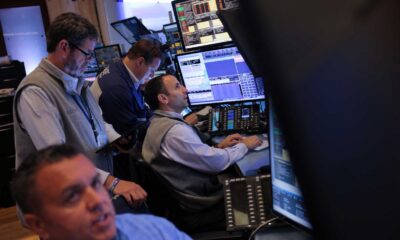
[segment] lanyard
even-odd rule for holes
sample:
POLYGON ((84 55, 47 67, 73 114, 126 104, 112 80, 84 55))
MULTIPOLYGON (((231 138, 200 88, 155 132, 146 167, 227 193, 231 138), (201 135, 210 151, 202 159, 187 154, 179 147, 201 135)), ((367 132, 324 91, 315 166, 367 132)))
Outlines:
MULTIPOLYGON (((78 96, 74 94, 70 94, 75 101, 76 103, 84 114, 86 118, 89 122, 92 128, 96 143, 98 144, 98 132, 95 125, 91 110, 85 98, 86 98, 86 88, 83 88, 81 92, 82 96, 78 96)), ((55 76, 45 68, 41 66, 38 66, 41 68, 52 78, 57 82, 64 88, 63 84, 61 80, 55 76)))
POLYGON ((96 128, 92 113, 90 108, 86 100, 85 93, 86 89, 83 89, 82 94, 82 96, 78 95, 72 95, 73 98, 81 110, 84 114, 86 118, 89 122, 92 128, 93 133, 95 138, 96 143, 98 144, 98 132, 96 128))

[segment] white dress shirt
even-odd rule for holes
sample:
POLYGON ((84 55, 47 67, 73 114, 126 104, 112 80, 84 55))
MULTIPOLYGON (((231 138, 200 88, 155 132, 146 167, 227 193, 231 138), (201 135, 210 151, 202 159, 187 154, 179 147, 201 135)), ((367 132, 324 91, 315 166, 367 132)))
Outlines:
MULTIPOLYGON (((205 173, 209 173, 213 174, 218 173, 224 170, 235 162, 241 159, 246 154, 248 150, 245 144, 239 143, 231 147, 225 148, 223 149, 212 147, 202 142, 199 136, 190 125, 176 124, 166 134, 161 144, 161 154, 167 158, 189 167, 205 173)), ((169 112, 169 114, 173 114, 177 118, 183 118, 179 113, 173 113, 169 112)))

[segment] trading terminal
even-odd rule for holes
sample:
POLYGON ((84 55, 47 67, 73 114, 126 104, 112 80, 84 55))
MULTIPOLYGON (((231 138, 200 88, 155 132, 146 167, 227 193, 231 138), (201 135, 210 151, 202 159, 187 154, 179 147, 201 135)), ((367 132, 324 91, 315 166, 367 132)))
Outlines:
MULTIPOLYGON (((116 21, 110 24, 130 45, 142 38, 156 38, 168 46, 166 51, 169 60, 161 68, 159 73, 173 72, 187 89, 189 106, 181 115, 195 112, 201 120, 196 126, 205 133, 216 143, 228 134, 239 133, 245 136, 256 134, 263 140, 262 146, 251 151, 234 165, 229 175, 222 178, 226 219, 226 233, 209 232, 192 236, 196 239, 315 239, 355 239, 348 236, 363 236, 359 239, 367 239, 369 234, 357 232, 361 225, 362 211, 369 208, 358 208, 352 213, 352 207, 348 205, 356 195, 348 192, 353 174, 344 174, 344 178, 336 182, 328 176, 340 177, 341 173, 334 174, 330 172, 346 169, 334 164, 335 158, 347 154, 358 160, 348 165, 356 168, 363 146, 354 146, 354 153, 327 153, 328 150, 342 151, 343 144, 337 144, 338 132, 332 134, 329 129, 330 119, 316 115, 323 113, 330 115, 339 122, 334 128, 352 135, 350 126, 360 131, 376 121, 375 116, 371 119, 366 114, 366 125, 356 126, 341 122, 337 114, 351 113, 350 106, 338 109, 334 104, 347 104, 341 96, 338 103, 328 95, 344 90, 338 87, 347 87, 353 91, 344 94, 366 97, 368 90, 359 88, 358 81, 340 82, 336 87, 324 71, 336 69, 334 65, 348 52, 350 63, 357 67, 365 67, 369 60, 376 57, 375 52, 363 55, 362 46, 354 50, 354 41, 365 39, 375 43, 387 42, 395 51, 399 49, 399 42, 391 41, 393 36, 389 32, 368 31, 363 26, 393 26, 391 20, 382 13, 396 5, 395 0, 362 6, 356 12, 362 26, 335 26, 335 15, 327 16, 326 27, 337 27, 330 32, 306 20, 295 19, 302 14, 290 9, 293 16, 285 18, 284 4, 255 1, 222 0, 173 0, 171 5, 176 22, 165 22, 159 33, 149 30, 137 16, 116 21), (335 204, 333 189, 339 190, 342 197, 339 203, 354 222, 354 228, 338 223, 329 223, 329 218, 333 221, 344 218, 335 206, 332 210, 326 208, 335 204), (311 129, 313 125, 324 131, 318 134, 334 136, 330 139, 322 138, 330 146, 317 151, 313 145, 321 146, 311 129), (333 93, 319 81, 318 76, 324 76, 333 93), (314 117, 321 122, 316 124, 306 106, 316 111, 314 117), (320 110, 324 107, 334 109, 333 113, 320 110), (313 99, 305 93, 314 94, 321 99, 313 99), (319 42, 317 35, 321 33, 326 33, 319 42), (320 161, 325 162, 332 170, 326 169, 320 161), (376 17, 368 15, 377 10, 376 17), (303 136, 308 140, 301 141, 303 136), (316 159, 323 156, 327 159, 316 159)), ((123 56, 119 43, 109 41, 108 45, 98 46, 95 50, 96 61, 90 64, 85 78, 90 81, 112 61, 123 56)), ((319 2, 307 1, 314 6, 296 6, 314 18, 328 12, 319 2)), ((381 70, 386 70, 388 80, 400 74, 384 64, 377 64, 377 71, 369 70, 378 77, 381 70)), ((391 64, 394 58, 389 48, 379 44, 382 53, 379 57, 391 64)), ((342 72, 337 72, 337 77, 349 78, 352 73, 356 80, 360 76, 347 69, 345 63, 341 63, 342 72)), ((5 201, 7 193, 3 184, 10 180, 8 175, 1 182, 2 207, 8 206, 11 200, 5 201)), ((390 238, 396 235, 392 222, 376 225, 382 227, 387 226, 387 232, 381 234, 390 238)), ((371 184, 371 192, 373 187, 387 190, 382 172, 376 174, 383 179, 371 184)), ((12 95, 12 91, 4 91, 0 97, 7 101, 12 95)), ((384 200, 372 196, 377 205, 385 205, 384 200)), ((390 209, 381 207, 394 214, 400 212, 397 206, 390 209)), ((366 200, 355 199, 352 204, 372 203, 366 200)), ((341 9, 341 14, 348 16, 353 9, 341 9)), ((371 210, 371 216, 381 217, 379 210, 371 210)), ((389 83, 383 82, 382 89, 390 92, 389 83)), ((376 142, 366 141, 365 147, 375 147, 376 142)), ((400 180, 388 171, 388 179, 400 180)), ((374 163, 366 162, 366 167, 373 168, 374 163)), ((391 150, 380 156, 392 156, 391 150)), ((382 136, 374 131, 370 137, 382 136)), ((378 236, 379 232, 373 231, 370 236, 378 236)), ((352 141, 361 141, 356 137, 351 137, 352 141)), ((371 110, 377 115, 378 107, 371 110)), ((353 114, 363 114, 360 109, 353 114)), ((396 114, 384 112, 390 117, 396 114)), ((367 155, 364 160, 373 161, 367 155)), ((2 90, 13 86, 4 85, 2 90)), ((360 178, 365 179, 362 169, 360 178)), ((363 190, 358 183, 353 184, 363 190)), ((387 103, 385 99, 378 103, 387 103)), ((381 221, 376 218, 369 221, 381 221)), ((381 150, 381 144, 376 149, 381 150)))

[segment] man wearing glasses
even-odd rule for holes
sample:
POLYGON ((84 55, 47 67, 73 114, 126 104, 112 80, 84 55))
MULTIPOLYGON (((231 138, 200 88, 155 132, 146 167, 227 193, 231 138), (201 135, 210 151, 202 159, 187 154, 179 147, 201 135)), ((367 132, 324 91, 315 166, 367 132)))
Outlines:
POLYGON ((50 26, 46 36, 48 56, 41 61, 38 67, 29 74, 21 83, 16 92, 14 100, 14 118, 16 122, 14 127, 16 154, 16 168, 20 165, 22 160, 31 154, 50 145, 66 143, 73 145, 79 150, 87 154, 94 162, 100 174, 101 180, 105 187, 115 194, 123 195, 127 202, 134 206, 139 205, 146 199, 147 193, 138 185, 134 183, 117 179, 112 176, 113 168, 111 151, 107 150, 99 152, 96 151, 107 144, 108 140, 100 110, 86 82, 81 77, 93 55, 93 51, 98 38, 98 33, 95 27, 86 19, 74 13, 64 13, 57 17, 50 26))

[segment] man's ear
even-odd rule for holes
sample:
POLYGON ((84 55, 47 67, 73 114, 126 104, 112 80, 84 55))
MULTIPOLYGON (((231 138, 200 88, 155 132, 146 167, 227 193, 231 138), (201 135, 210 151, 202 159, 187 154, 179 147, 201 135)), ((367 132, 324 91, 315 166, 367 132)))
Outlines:
POLYGON ((64 60, 65 59, 66 59, 71 50, 71 47, 67 40, 63 39, 57 44, 55 52, 57 52, 58 53, 60 58, 64 60))
POLYGON ((71 47, 67 40, 63 39, 61 41, 60 39, 60 43, 59 41, 56 47, 57 48, 62 51, 65 52, 66 52, 69 50, 67 49, 71 47))
POLYGON ((34 214, 24 214, 25 224, 26 222, 26 227, 32 231, 40 236, 40 239, 49 239, 50 236, 47 230, 46 229, 45 223, 41 220, 41 218, 34 214))
POLYGON ((141 66, 146 65, 146 61, 145 61, 144 57, 138 57, 137 59, 137 63, 141 66))
POLYGON ((167 98, 166 94, 160 93, 157 97, 159 102, 164 105, 166 105, 168 102, 168 96, 167 98))

